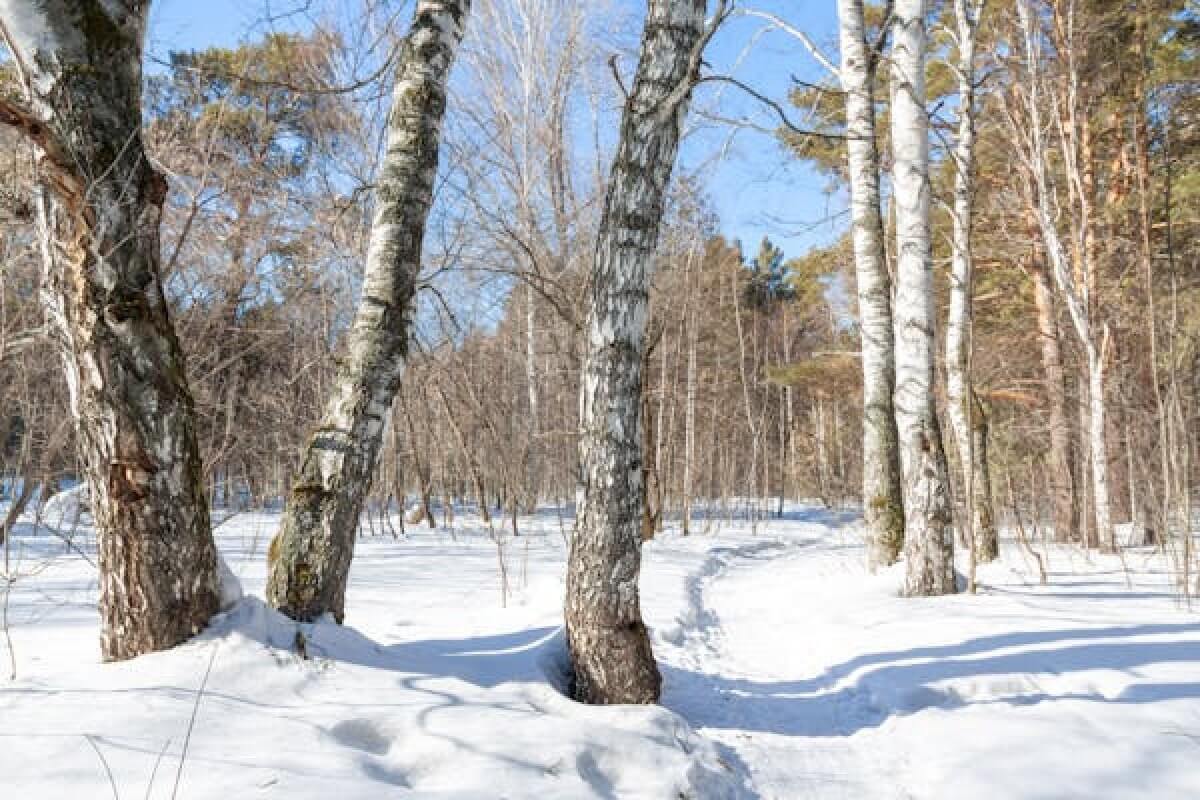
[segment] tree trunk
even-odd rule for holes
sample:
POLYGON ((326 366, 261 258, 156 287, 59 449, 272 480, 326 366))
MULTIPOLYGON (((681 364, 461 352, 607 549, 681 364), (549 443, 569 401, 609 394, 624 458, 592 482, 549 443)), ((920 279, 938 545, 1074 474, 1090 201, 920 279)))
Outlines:
POLYGON ((897 252, 896 375, 895 407, 905 485, 906 593, 910 595, 938 595, 956 592, 948 473, 935 406, 934 383, 934 313, 929 203, 930 198, 927 112, 925 106, 926 10, 925 0, 897 0, 894 11, 892 67, 892 135, 897 252))
POLYGON ((581 383, 580 485, 577 518, 568 565, 566 600, 566 623, 576 698, 587 703, 650 703, 658 699, 661 683, 639 604, 640 522, 645 496, 641 468, 640 402, 642 354, 652 259, 682 127, 706 37, 703 0, 650 0, 636 76, 624 113, 599 231, 588 298, 585 357, 581 383))
POLYGON ((1050 488, 1053 498, 1054 533, 1056 542, 1065 543, 1078 538, 1078 511, 1073 470, 1074 448, 1069 419, 1059 329, 1055 312, 1051 278, 1044 263, 1035 263, 1031 271, 1034 282, 1042 365, 1045 378, 1044 383, 1048 406, 1050 446, 1050 488))
POLYGON ((402 376, 407 355, 414 293, 420 266, 423 237, 437 169, 441 123, 445 112, 447 79, 462 35, 471 0, 419 0, 397 67, 393 103, 388 122, 387 149, 378 180, 377 209, 372 228, 361 297, 322 420, 310 438, 298 473, 293 482, 280 530, 273 545, 267 594, 272 605, 297 620, 310 620, 331 612, 340 623, 344 614, 344 594, 360 513, 377 461, 383 430, 402 376))
POLYGON ((988 458, 989 440, 989 424, 987 410, 973 390, 971 396, 972 405, 971 428, 972 441, 970 446, 972 479, 970 490, 973 494, 971 506, 975 558, 978 563, 988 563, 999 557, 999 546, 992 497, 988 458))
POLYGON ((841 81, 846 100, 848 170, 850 179, 853 241, 860 322, 864 405, 863 430, 863 501, 868 547, 868 566, 872 569, 893 564, 899 556, 904 540, 904 514, 897 427, 893 404, 895 385, 895 359, 890 277, 887 269, 879 184, 879 157, 876 140, 875 99, 876 55, 867 47, 862 0, 838 0, 842 60, 841 81))
POLYGON ((212 538, 183 355, 171 324, 160 278, 160 220, 168 183, 147 159, 141 135, 142 46, 150 3, 114 0, 43 0, 37 3, 0 0, 0 14, 26 105, 0 101, 0 121, 20 129, 40 149, 41 187, 37 204, 46 274, 43 298, 51 328, 62 352, 84 474, 90 491, 97 528, 102 654, 106 660, 124 659, 173 646, 202 629, 218 607, 217 555, 212 538))
POLYGON ((974 72, 975 34, 980 7, 969 0, 954 0, 958 51, 957 67, 959 112, 957 140, 952 155, 955 172, 952 216, 950 301, 946 334, 946 378, 947 408, 955 438, 963 480, 967 530, 961 536, 974 542, 975 562, 989 561, 995 558, 995 530, 986 533, 975 528, 976 520, 985 519, 991 524, 990 491, 983 491, 985 478, 977 469, 981 464, 986 472, 986 452, 981 460, 972 447, 981 430, 986 445, 987 420, 973 420, 971 411, 979 406, 972 384, 971 359, 973 324, 972 298, 973 276, 972 225, 975 133, 974 72), (976 499, 986 496, 989 508, 976 508, 976 499), (989 540, 989 555, 980 551, 979 542, 989 540))

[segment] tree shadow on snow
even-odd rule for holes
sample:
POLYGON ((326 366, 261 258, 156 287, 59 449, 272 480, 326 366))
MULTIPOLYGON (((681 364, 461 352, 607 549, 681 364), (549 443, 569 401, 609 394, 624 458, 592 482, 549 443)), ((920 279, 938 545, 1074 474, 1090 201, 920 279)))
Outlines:
POLYGON ((1067 699, 1123 704, 1139 704, 1181 699, 1200 699, 1200 684, 1134 683, 1112 698, 1081 679, 1081 690, 1053 693, 1022 679, 1022 674, 1060 675, 1091 670, 1132 670, 1157 664, 1194 663, 1200 670, 1200 624, 1182 623, 1022 632, 982 637, 955 644, 869 654, 850 659, 813 678, 794 681, 766 682, 730 678, 663 665, 667 688, 663 703, 698 727, 754 731, 805 737, 840 737, 880 725, 890 717, 907 715, 931 708, 950 709, 972 704, 995 703, 1022 706, 1067 699), (1087 640, 1138 637, 1163 634, 1190 635, 1198 638, 1176 641, 1134 641, 1098 642, 1087 640), (1053 644, 1060 646, 991 654, 997 650, 1053 644), (953 681, 968 682, 956 690, 953 681))

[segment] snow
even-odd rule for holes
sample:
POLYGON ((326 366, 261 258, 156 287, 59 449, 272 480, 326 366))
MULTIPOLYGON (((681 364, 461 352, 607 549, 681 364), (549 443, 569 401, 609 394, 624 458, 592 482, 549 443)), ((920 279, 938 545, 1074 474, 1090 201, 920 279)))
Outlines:
POLYGON ((410 527, 408 538, 366 537, 358 541, 344 625, 293 623, 262 603, 266 549, 278 515, 238 513, 215 531, 223 558, 223 587, 246 587, 205 633, 183 646, 120 664, 99 664, 94 570, 84 559, 89 541, 69 551, 59 539, 19 527, 10 553, 17 577, 7 604, 18 678, 0 683, 0 776, 6 797, 353 798, 388 796, 423 798, 929 798, 1200 797, 1200 771, 1194 769, 1200 729, 1200 619, 1178 601, 1164 560, 1151 550, 1128 550, 1121 559, 1044 546, 1050 582, 1039 586, 1035 567, 1008 541, 1001 562, 979 569, 980 594, 931 599, 900 599, 901 570, 867 576, 856 516, 796 506, 782 518, 685 537, 670 530, 646 546, 642 601, 665 680, 661 707, 584 707, 563 697, 565 653, 560 626, 567 519, 550 510, 522 519, 522 536, 497 547, 475 517, 460 511, 453 530, 410 527), (502 598, 501 558, 509 590, 502 598))

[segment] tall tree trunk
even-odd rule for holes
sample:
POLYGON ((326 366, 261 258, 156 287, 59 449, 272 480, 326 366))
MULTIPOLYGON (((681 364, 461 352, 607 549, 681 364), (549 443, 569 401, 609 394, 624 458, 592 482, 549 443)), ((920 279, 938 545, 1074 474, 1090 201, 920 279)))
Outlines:
POLYGON ((896 383, 895 406, 903 472, 906 543, 906 593, 910 595, 938 595, 956 592, 948 473, 935 406, 934 383, 934 313, 930 227, 930 198, 927 112, 925 106, 926 10, 925 0, 897 0, 894 12, 892 67, 892 135, 897 254, 896 343, 896 383))
POLYGON ((974 57, 980 5, 972 0, 954 0, 958 54, 957 65, 959 114, 957 139, 952 156, 955 172, 952 220, 950 302, 946 335, 946 385, 948 413, 955 436, 964 485, 966 537, 975 543, 973 554, 976 562, 993 560, 996 556, 993 517, 985 476, 980 474, 979 467, 986 471, 986 452, 981 459, 972 449, 977 435, 981 432, 986 443, 987 421, 972 419, 972 410, 978 407, 971 376, 973 263, 972 236, 975 123, 974 57), (976 521, 986 521, 991 529, 983 532, 976 528, 976 521), (981 509, 975 503, 984 499, 989 507, 981 509), (985 551, 980 549, 980 542, 989 543, 985 551))
POLYGON ((697 78, 702 50, 707 39, 704 0, 650 0, 633 89, 626 104, 599 231, 588 297, 585 356, 581 384, 580 488, 576 523, 568 565, 565 615, 576 699, 590 703, 649 703, 658 699, 661 683, 639 604, 640 520, 645 498, 641 467, 640 399, 642 358, 652 257, 657 241, 665 198, 692 89, 697 78))
POLYGON ((273 543, 267 594, 273 606, 297 620, 312 620, 327 612, 343 620, 345 588, 361 509, 375 468, 385 423, 402 376, 407 355, 414 293, 419 271, 423 238, 438 162, 440 131, 446 104, 446 84, 463 32, 471 0, 419 0, 397 67, 387 134, 387 148, 378 181, 377 209, 372 228, 361 297, 322 420, 310 439, 289 495, 279 533, 273 543))
POLYGON ((141 132, 142 47, 150 3, 127 0, 24 0, 0 0, 0 16, 25 102, 0 101, 0 121, 20 129, 40 150, 41 186, 38 207, 46 275, 43 298, 51 328, 62 352, 81 458, 97 526, 102 656, 107 660, 123 659, 172 646, 201 630, 218 607, 217 555, 213 542, 183 355, 171 324, 160 278, 160 220, 168 183, 146 157, 141 132))
POLYGON ((904 540, 904 514, 897 427, 893 404, 895 385, 895 358, 890 279, 887 268, 880 200, 879 156, 876 142, 875 89, 877 55, 867 45, 862 0, 838 0, 841 53, 841 81, 846 103, 848 168, 850 180, 853 241, 860 322, 864 405, 863 428, 863 500, 868 546, 868 566, 872 569, 893 564, 899 556, 904 540))
POLYGON ((1031 271, 1034 282, 1038 329, 1047 402, 1050 443, 1050 475, 1053 500, 1054 534, 1056 542, 1064 543, 1078 538, 1078 510, 1073 470, 1074 458, 1074 447, 1069 417, 1059 331, 1050 276, 1046 264, 1034 263, 1031 271))

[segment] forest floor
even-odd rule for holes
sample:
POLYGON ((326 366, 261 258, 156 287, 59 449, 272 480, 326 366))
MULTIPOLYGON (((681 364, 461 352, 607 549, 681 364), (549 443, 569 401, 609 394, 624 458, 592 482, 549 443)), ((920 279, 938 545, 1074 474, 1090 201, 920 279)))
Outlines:
POLYGON ((178 648, 120 664, 99 664, 94 559, 85 531, 76 550, 26 524, 11 541, 10 570, 19 576, 6 597, 8 644, 0 644, 0 796, 16 798, 337 798, 774 798, 1196 798, 1200 791, 1200 615, 1180 604, 1162 557, 1149 550, 1126 551, 1123 559, 1044 545, 1048 583, 1040 586, 1035 563, 1014 543, 1005 542, 1002 560, 979 570, 979 594, 920 600, 898 598, 901 570, 866 576, 856 516, 797 506, 756 526, 726 524, 685 538, 670 529, 645 547, 642 602, 664 678, 663 706, 591 708, 572 703, 557 692, 564 652, 559 627, 568 520, 549 510, 521 519, 522 537, 505 542, 503 559, 477 518, 463 516, 449 529, 410 528, 408 537, 368 536, 358 541, 344 627, 329 622, 297 626, 262 604, 266 548, 278 515, 238 513, 217 528, 218 547, 248 593, 198 638, 178 648))

